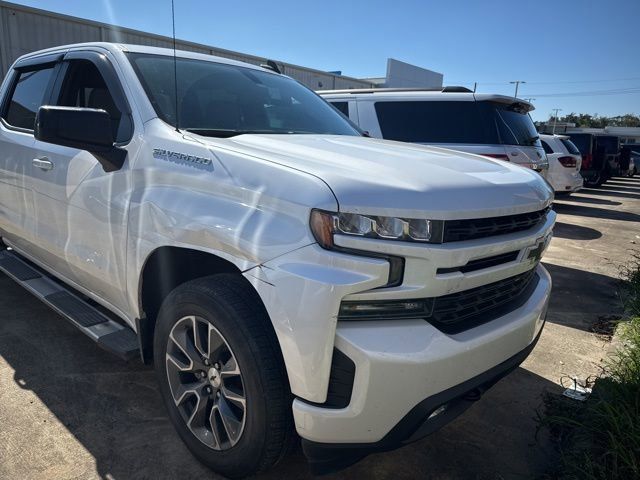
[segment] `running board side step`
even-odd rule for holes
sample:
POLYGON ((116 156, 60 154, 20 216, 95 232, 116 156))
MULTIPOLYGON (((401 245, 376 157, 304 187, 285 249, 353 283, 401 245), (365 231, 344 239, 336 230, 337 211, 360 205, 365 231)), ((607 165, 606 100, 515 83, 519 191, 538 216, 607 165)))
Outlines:
POLYGON ((51 308, 71 322, 79 330, 96 342, 99 346, 125 360, 128 360, 140 355, 137 335, 132 329, 122 325, 83 299, 63 284, 53 279, 36 267, 21 258, 18 254, 11 250, 2 250, 0 254, 0 270, 26 289, 51 308))

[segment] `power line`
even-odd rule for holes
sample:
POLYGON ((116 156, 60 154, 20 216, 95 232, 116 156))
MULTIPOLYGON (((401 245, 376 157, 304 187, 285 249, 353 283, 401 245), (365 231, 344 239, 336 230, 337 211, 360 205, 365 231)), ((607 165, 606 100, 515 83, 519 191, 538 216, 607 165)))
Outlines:
POLYGON ((530 84, 543 85, 568 84, 596 83, 604 83, 618 81, 635 81, 640 80, 640 77, 628 77, 630 78, 625 78, 602 80, 574 80, 568 81, 546 82, 529 82, 530 84))
MULTIPOLYGON (((640 80, 640 77, 630 77, 626 78, 609 79, 589 80, 570 80, 566 81, 544 82, 534 82, 528 81, 527 83, 531 85, 544 85, 577 84, 581 84, 604 83, 620 81, 636 81, 640 80)), ((499 82, 489 82, 477 81, 478 85, 490 85, 494 86, 499 85, 508 85, 512 82, 507 81, 499 82)), ((475 82, 461 81, 448 81, 448 83, 453 84, 472 84, 475 82)))
POLYGON ((569 97, 592 96, 606 96, 619 95, 640 94, 640 87, 631 87, 624 89, 596 90, 592 91, 569 92, 547 93, 531 93, 530 95, 540 98, 544 97, 548 98, 555 97, 569 97))

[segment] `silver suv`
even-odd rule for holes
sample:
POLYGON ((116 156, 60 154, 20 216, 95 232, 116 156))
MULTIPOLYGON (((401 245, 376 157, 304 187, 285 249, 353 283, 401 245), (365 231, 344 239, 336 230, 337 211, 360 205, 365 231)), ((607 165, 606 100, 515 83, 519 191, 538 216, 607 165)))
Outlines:
POLYGON ((508 161, 534 169, 546 177, 548 162, 529 112, 534 109, 532 104, 517 98, 491 94, 477 94, 463 87, 446 87, 440 90, 402 89, 370 89, 323 91, 317 92, 372 137, 408 142, 440 146, 508 161))

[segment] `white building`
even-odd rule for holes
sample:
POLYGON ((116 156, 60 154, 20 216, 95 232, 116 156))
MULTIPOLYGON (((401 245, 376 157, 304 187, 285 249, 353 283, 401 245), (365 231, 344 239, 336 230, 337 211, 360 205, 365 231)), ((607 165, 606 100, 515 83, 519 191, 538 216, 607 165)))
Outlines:
POLYGON ((627 143, 632 144, 640 144, 640 127, 616 127, 609 126, 600 129, 598 128, 585 128, 575 127, 566 129, 566 133, 596 133, 612 135, 620 137, 620 143, 623 144, 627 143))
POLYGON ((393 88, 443 88, 443 74, 394 59, 390 58, 387 61, 387 68, 386 77, 364 79, 375 84, 376 87, 393 88))

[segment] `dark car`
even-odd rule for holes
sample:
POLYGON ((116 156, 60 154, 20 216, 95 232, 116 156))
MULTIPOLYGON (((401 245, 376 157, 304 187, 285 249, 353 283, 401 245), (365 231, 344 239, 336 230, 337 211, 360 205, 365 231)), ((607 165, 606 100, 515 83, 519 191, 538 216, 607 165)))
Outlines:
POLYGON ((572 141, 581 153, 583 161, 580 173, 584 178, 585 184, 590 186, 601 185, 607 180, 613 176, 620 174, 620 144, 618 136, 590 133, 568 133, 572 141))
POLYGON ((636 174, 640 165, 640 144, 625 144, 621 146, 620 165, 621 175, 632 177, 636 174))

